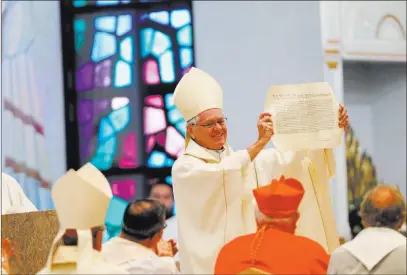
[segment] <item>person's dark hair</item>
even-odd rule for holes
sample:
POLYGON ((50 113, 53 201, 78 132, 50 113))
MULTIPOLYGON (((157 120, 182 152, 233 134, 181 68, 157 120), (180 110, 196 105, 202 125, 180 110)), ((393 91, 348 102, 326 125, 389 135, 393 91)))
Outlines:
POLYGON ((384 227, 393 229, 398 230, 398 229, 404 221, 406 216, 406 204, 399 190, 393 186, 387 185, 382 184, 371 190, 367 193, 362 203, 360 212, 362 219, 368 226, 375 227, 384 227), (383 203, 377 202, 381 199, 376 199, 380 196, 385 197, 387 203, 383 203))
POLYGON ((165 217, 166 211, 165 206, 158 201, 149 199, 145 199, 141 200, 138 200, 129 204, 126 209, 124 215, 122 226, 122 232, 125 236, 133 239, 139 241, 150 239, 161 230, 165 227, 165 217))

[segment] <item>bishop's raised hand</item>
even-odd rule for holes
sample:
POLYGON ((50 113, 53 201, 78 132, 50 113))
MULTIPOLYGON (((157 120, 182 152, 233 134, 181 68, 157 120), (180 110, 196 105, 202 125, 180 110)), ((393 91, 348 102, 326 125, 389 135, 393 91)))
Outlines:
POLYGON ((267 112, 263 112, 259 117, 257 124, 258 132, 258 140, 260 140, 264 141, 268 143, 274 134, 273 123, 271 118, 271 114, 267 112))

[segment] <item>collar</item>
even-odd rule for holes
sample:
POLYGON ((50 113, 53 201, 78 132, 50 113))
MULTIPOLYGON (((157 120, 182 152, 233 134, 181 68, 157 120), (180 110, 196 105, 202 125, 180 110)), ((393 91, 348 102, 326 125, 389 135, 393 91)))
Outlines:
POLYGON ((356 258, 370 271, 386 256, 390 253, 397 248, 401 246, 406 245, 406 239, 403 235, 396 231, 392 229, 379 227, 370 227, 363 230, 351 241, 344 244, 343 247, 345 249, 356 258))
POLYGON ((219 163, 221 159, 225 156, 229 155, 232 150, 228 144, 226 143, 223 149, 221 150, 213 150, 207 149, 199 145, 194 141, 191 139, 189 142, 184 154, 192 156, 197 158, 202 159, 210 163, 219 163))

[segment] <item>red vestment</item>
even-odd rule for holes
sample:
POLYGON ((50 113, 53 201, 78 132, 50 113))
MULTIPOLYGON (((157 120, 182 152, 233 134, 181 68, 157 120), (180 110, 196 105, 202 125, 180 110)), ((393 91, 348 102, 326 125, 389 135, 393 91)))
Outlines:
POLYGON ((215 267, 215 274, 237 274, 251 267, 276 275, 281 274, 326 274, 329 261, 329 256, 322 247, 316 242, 310 239, 285 232, 275 228, 266 228, 262 233, 252 234, 239 237, 226 244, 221 250, 218 256, 215 267), (254 240, 257 234, 258 240, 254 240))

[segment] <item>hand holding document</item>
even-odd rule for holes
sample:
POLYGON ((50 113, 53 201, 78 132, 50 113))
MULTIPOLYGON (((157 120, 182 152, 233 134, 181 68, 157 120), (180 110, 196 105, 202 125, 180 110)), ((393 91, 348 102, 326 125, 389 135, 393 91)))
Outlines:
POLYGON ((338 125, 338 113, 339 105, 336 100, 329 84, 325 82, 319 83, 312 83, 293 85, 288 85, 272 86, 267 95, 265 103, 265 111, 270 112, 272 116, 274 131, 274 135, 272 139, 274 145, 278 150, 285 151, 296 151, 306 149, 315 149, 334 148, 340 145, 343 131, 338 125))

